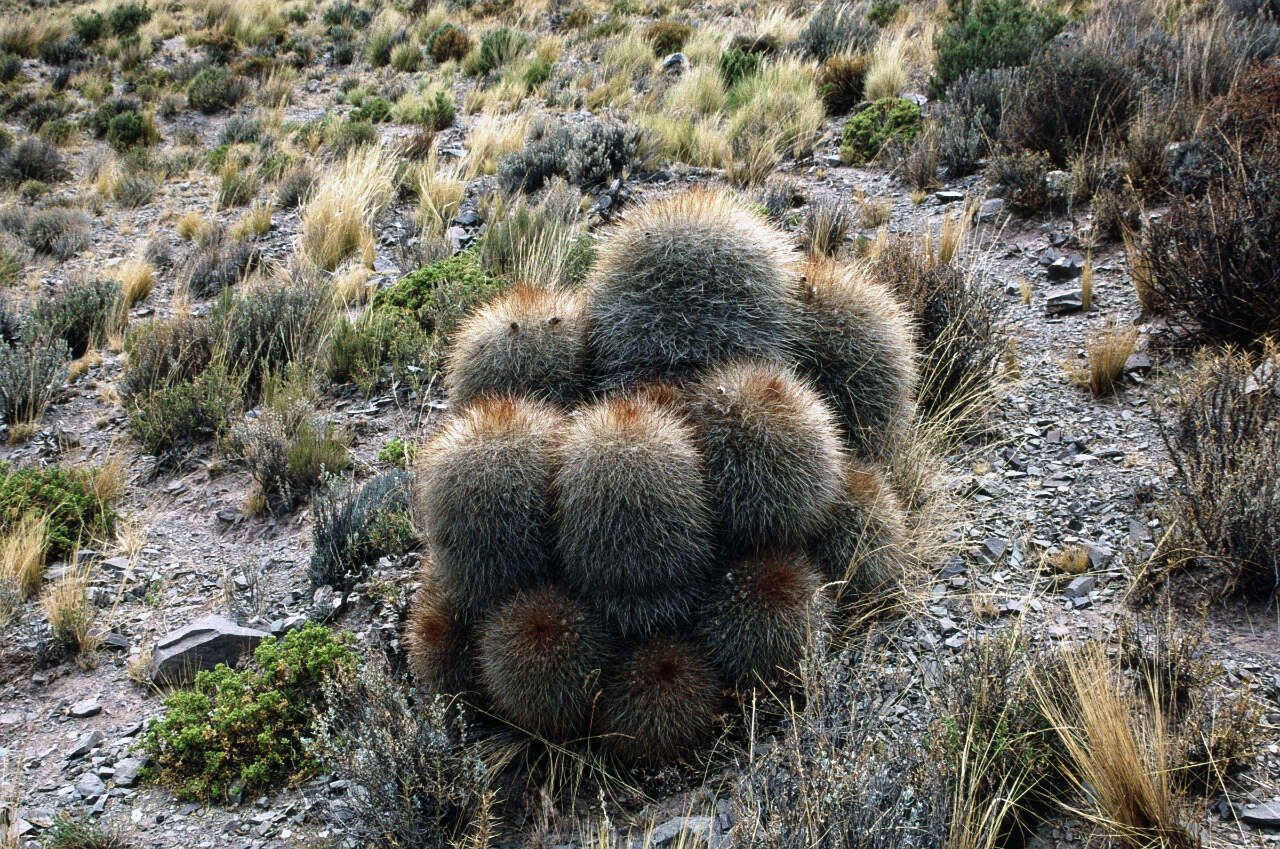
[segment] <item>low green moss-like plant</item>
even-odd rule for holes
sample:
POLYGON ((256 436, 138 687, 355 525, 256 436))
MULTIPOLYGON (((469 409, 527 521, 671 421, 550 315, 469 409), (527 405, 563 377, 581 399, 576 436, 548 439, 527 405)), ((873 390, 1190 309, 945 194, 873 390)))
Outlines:
POLYGON ((112 532, 118 517, 110 506, 101 502, 93 491, 89 472, 60 466, 15 468, 6 463, 0 463, 0 532, 8 533, 29 513, 47 516, 47 556, 54 559, 65 556, 79 544, 97 536, 105 536, 112 532))
POLYGON ((472 252, 464 252, 424 267, 403 277, 392 286, 378 292, 373 301, 374 311, 390 308, 399 308, 415 316, 423 329, 447 336, 466 313, 505 289, 506 282, 485 272, 472 252))
POLYGON ((351 669, 356 659, 348 637, 336 635, 320 625, 309 624, 279 640, 269 636, 255 649, 252 663, 241 672, 223 665, 198 673, 192 688, 175 690, 165 699, 166 715, 149 729, 142 743, 154 762, 148 776, 171 787, 180 798, 191 800, 226 800, 229 796, 266 790, 313 766, 303 741, 311 732, 313 713, 323 682, 338 672, 351 669))
POLYGON ((901 98, 890 97, 880 99, 847 120, 844 127, 840 152, 842 160, 850 164, 862 164, 874 158, 891 138, 906 141, 913 139, 921 130, 923 124, 921 108, 911 101, 901 98))

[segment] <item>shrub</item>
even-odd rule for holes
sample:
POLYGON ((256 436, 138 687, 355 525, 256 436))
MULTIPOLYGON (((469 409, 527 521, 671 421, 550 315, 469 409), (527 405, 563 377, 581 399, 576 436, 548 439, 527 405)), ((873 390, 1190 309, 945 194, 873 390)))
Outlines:
POLYGON ((366 60, 375 68, 386 66, 390 62, 392 49, 408 40, 408 34, 403 30, 393 28, 389 26, 379 26, 370 32, 364 51, 366 60))
POLYGON ((70 259, 90 244, 89 219, 81 210, 50 208, 33 212, 26 223, 23 238, 27 245, 38 254, 51 255, 60 260, 70 259))
POLYGON ((169 380, 160 382, 149 390, 128 399, 128 430, 148 454, 154 455, 162 465, 168 465, 181 458, 185 450, 199 443, 221 436, 242 405, 242 390, 240 379, 229 371, 223 362, 217 361, 187 380, 169 380))
POLYGON ((718 69, 726 88, 730 88, 740 81, 755 75, 759 70, 761 61, 758 55, 740 50, 730 50, 721 54, 718 60, 718 69))
POLYGON ((939 126, 939 157, 948 175, 954 177, 966 176, 977 171, 981 160, 988 156, 998 136, 1007 95, 1014 79, 1013 73, 1005 70, 970 71, 948 87, 939 126))
POLYGON ((378 387, 425 381, 437 372, 437 338, 423 329, 412 313, 399 308, 369 310, 353 322, 342 316, 334 327, 325 370, 329 379, 337 383, 352 382, 366 395, 371 395, 378 387))
POLYGON ((811 202, 804 223, 805 241, 810 252, 816 254, 835 255, 843 243, 853 222, 853 213, 849 206, 840 199, 824 196, 815 199, 811 202))
POLYGON ((879 36, 878 27, 861 22, 857 13, 851 6, 832 0, 825 0, 817 8, 798 37, 796 43, 796 48, 813 60, 824 61, 842 52, 867 52, 874 46, 879 36))
POLYGON ((362 102, 360 107, 352 111, 349 119, 357 122, 361 121, 375 124, 390 120, 392 111, 392 104, 383 97, 369 97, 362 102))
POLYGON ((67 375, 67 361, 72 358, 65 342, 61 339, 5 340, 8 344, 0 344, 0 412, 12 435, 16 426, 39 421, 44 411, 66 379, 67 375))
POLYGON ((477 76, 483 76, 511 61, 522 53, 528 42, 528 36, 505 25, 487 34, 481 41, 474 56, 473 64, 467 69, 477 76))
POLYGON ((204 68, 189 82, 187 89, 187 96, 190 107, 206 114, 212 114, 228 108, 234 101, 234 90, 227 72, 220 68, 204 68))
POLYGON ((165 698, 166 714, 147 730, 142 743, 154 762, 154 775, 181 798, 202 801, 256 794, 313 765, 303 743, 312 732, 315 705, 325 681, 340 673, 349 672, 356 659, 348 640, 310 623, 280 640, 267 636, 253 652, 253 663, 240 672, 223 665, 199 672, 191 688, 175 690, 165 698))
POLYGON ((1047 152, 1018 151, 999 154, 993 158, 986 173, 995 188, 993 193, 1007 200, 1013 210, 1029 215, 1052 209, 1058 201, 1050 194, 1047 175, 1052 168, 1052 162, 1047 152))
POLYGON ((891 140, 906 142, 914 138, 922 129, 922 114, 919 106, 911 101, 900 98, 883 98, 845 121, 840 150, 841 159, 850 164, 862 164, 878 155, 882 148, 891 140))
POLYGON ((114 510, 95 495, 91 483, 91 473, 85 470, 56 466, 15 468, 6 463, 0 463, 0 529, 9 534, 28 514, 46 516, 46 554, 51 559, 61 558, 93 539, 108 537, 114 530, 118 517, 114 510))
POLYGON ((651 43, 655 55, 660 58, 680 51, 693 31, 689 25, 672 21, 659 21, 650 25, 645 32, 645 39, 651 43))
POLYGON ((870 57, 867 53, 854 56, 833 56, 823 63, 818 79, 818 90, 828 114, 832 116, 845 115, 863 99, 863 83, 870 64, 870 57))
POLYGON ((0 153, 0 182, 10 186, 16 186, 28 180, 36 180, 46 183, 55 183, 66 179, 71 175, 61 156, 54 145, 37 137, 28 137, 14 146, 0 153))
POLYGON ((111 9, 107 16, 107 22, 113 35, 119 38, 126 38, 135 34, 140 27, 151 20, 152 13, 145 3, 138 3, 128 2, 117 5, 111 9))
POLYGON ((1157 300, 1166 304, 1172 324, 1186 337, 1254 346, 1260 339, 1280 337, 1280 181, 1272 168, 1263 163, 1241 163, 1213 185, 1202 200, 1178 196, 1168 214, 1150 224, 1137 253, 1157 300))
POLYGON ((63 67, 83 60, 85 56, 84 43, 77 37, 73 36, 68 38, 46 41, 40 46, 39 54, 40 60, 52 67, 63 67))
POLYGON ((357 489, 352 485, 333 488, 315 499, 312 509, 314 521, 312 532, 313 550, 308 573, 313 587, 330 586, 341 592, 346 592, 363 577, 366 569, 381 557, 399 555, 416 548, 417 539, 410 522, 408 474, 401 470, 380 475, 357 489))
POLYGON ((123 296, 119 282, 112 280, 100 280, 69 285, 53 298, 41 298, 32 307, 30 320, 39 333, 64 341, 73 357, 83 356, 91 346, 104 342, 107 333, 118 324, 123 296))
POLYGON ((563 176, 576 185, 589 188, 606 182, 626 169, 634 158, 638 142, 638 134, 623 125, 609 121, 590 120, 576 125, 542 123, 535 125, 528 135, 524 148, 505 157, 499 165, 497 174, 500 185, 508 192, 535 191, 552 177, 563 176))
POLYGON ((406 41, 399 44, 393 48, 390 57, 390 64, 397 71, 408 73, 418 70, 421 63, 421 52, 419 46, 415 43, 406 41))
POLYGON ((232 429, 228 437, 234 453, 248 465, 250 475, 259 487, 268 511, 274 515, 286 514, 310 495, 311 491, 329 475, 341 473, 350 465, 347 434, 331 422, 321 420, 308 402, 291 396, 291 392, 282 389, 279 397, 273 398, 257 417, 232 429))
POLYGON ((238 282, 257 265, 259 254, 249 242, 230 238, 220 231, 203 244, 193 247, 178 274, 178 286, 191 297, 204 298, 216 294, 238 282))
POLYGON ((1011 148, 1048 152, 1056 165, 1063 166, 1085 141, 1102 144, 1125 128, 1137 104, 1134 77, 1128 68, 1098 50, 1087 49, 1050 49, 1040 54, 1035 62, 1019 75, 1009 94, 1009 104, 1000 119, 1000 138, 1011 148))
POLYGON ((98 138, 105 138, 110 128, 111 121, 120 115, 131 114, 140 114, 142 106, 136 99, 124 97, 114 97, 105 100, 89 115, 84 120, 84 125, 98 138))
POLYGON ((1034 54, 1063 28, 1066 18, 1054 9, 1041 10, 1028 5, 1024 0, 963 0, 954 8, 950 19, 933 39, 937 55, 935 65, 935 87, 944 88, 967 72, 977 69, 1012 67, 1026 64, 1034 54))
POLYGON ((257 398, 267 375, 281 373, 285 367, 303 357, 313 357, 332 315, 332 296, 325 286, 303 282, 254 287, 237 298, 225 291, 212 311, 213 333, 219 350, 237 371, 244 383, 245 398, 251 402, 257 398))
POLYGON ((901 8, 900 0, 874 0, 867 12, 867 19, 872 23, 883 28, 893 21, 901 8))
POLYGON ((43 846, 47 849, 130 849, 130 840, 116 828, 105 828, 94 822, 87 820, 76 820, 60 815, 55 818, 52 828, 43 837, 43 846))
POLYGON ((464 315, 505 288, 504 282, 487 274, 481 268, 473 252, 463 252, 420 269, 403 277, 391 286, 378 292, 373 299, 373 310, 396 309, 403 310, 416 317, 422 328, 448 338, 464 315))
POLYGON ((97 42, 103 35, 106 30, 107 22, 101 13, 95 10, 89 10, 87 14, 72 16, 72 27, 75 34, 84 44, 91 44, 97 42))
POLYGON ((439 27, 429 35, 426 44, 429 53, 437 63, 442 63, 452 60, 461 60, 471 50, 471 43, 467 34, 454 25, 446 23, 439 27))
POLYGON ((891 288, 908 308, 914 320, 917 347, 921 353, 919 403, 923 410, 932 415, 957 415, 981 398, 999 369, 1007 348, 1007 333, 1001 320, 1002 304, 1000 293, 970 270, 958 266, 953 259, 945 261, 901 237, 886 244, 874 260, 875 276, 891 288))
POLYGON ((315 182, 315 175, 308 166, 299 166, 286 173, 281 179, 276 192, 276 206, 283 210, 289 210, 301 206, 309 194, 315 182))
MULTIPOLYGON (((444 130, 453 124, 456 118, 456 109, 452 96, 439 88, 427 94, 413 98, 403 98, 396 104, 395 111, 396 121, 418 124, 433 132, 444 130)), ((427 145, 428 152, 431 145, 427 145)))
POLYGON ((118 203, 124 208, 137 208, 150 203, 157 189, 157 183, 153 178, 140 174, 123 177, 116 187, 115 196, 118 203))
POLYGON ((223 168, 216 200, 219 209, 228 209, 249 205, 257 195, 260 188, 259 176, 251 170, 243 170, 236 167, 228 166, 223 168))
POLYGON ((319 755, 334 772, 349 782, 352 789, 345 803, 357 814, 341 826, 374 845, 407 846, 442 846, 483 833, 491 826, 487 812, 492 799, 489 769, 463 723, 461 708, 444 696, 411 706, 400 683, 393 679, 383 659, 361 664, 353 676, 331 680, 324 690, 325 710, 321 711, 314 726, 319 755))

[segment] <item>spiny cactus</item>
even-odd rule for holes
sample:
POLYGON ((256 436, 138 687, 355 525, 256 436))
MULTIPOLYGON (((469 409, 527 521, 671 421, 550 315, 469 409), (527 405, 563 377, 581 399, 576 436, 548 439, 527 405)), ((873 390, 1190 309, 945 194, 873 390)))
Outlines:
POLYGON ((563 419, 548 406, 526 400, 502 397, 483 399, 448 420, 419 454, 414 490, 414 513, 446 585, 465 608, 477 611, 550 576, 553 562, 549 507, 546 495, 553 473, 553 444, 563 419))
POLYGON ((721 193, 694 191, 656 201, 632 212, 600 249, 590 280, 587 332, 595 387, 612 388, 657 376, 685 377, 707 365, 738 356, 781 361, 788 358, 793 332, 793 313, 789 294, 795 279, 794 252, 783 233, 764 222, 740 203, 721 193))
POLYGON ((729 568, 715 589, 699 628, 699 636, 708 647, 712 658, 727 680, 739 686, 749 686, 760 680, 769 682, 794 669, 804 653, 811 631, 821 629, 824 623, 822 607, 818 598, 823 582, 822 576, 801 550, 775 550, 741 559, 729 568))
POLYGON ((520 593, 488 615, 480 634, 480 676, 494 707, 516 726, 554 740, 566 739, 586 733, 597 687, 597 677, 608 661, 609 638, 588 607, 555 589, 542 588, 520 593))
POLYGON ((826 511, 839 494, 841 452, 839 436, 830 411, 816 391, 785 368, 763 363, 733 363, 712 369, 690 390, 690 414, 711 480, 716 515, 720 517, 725 545, 731 550, 756 550, 800 543, 823 522, 826 511))
POLYGON ((601 724, 603 741, 616 753, 629 760, 655 762, 670 760, 703 741, 712 732, 720 694, 716 672, 696 644, 678 639, 654 638, 637 645, 616 664, 601 696, 601 724))
POLYGON ((471 647, 471 630, 461 612, 450 597, 434 564, 427 558, 418 572, 421 585, 411 605, 405 632, 406 650, 410 670, 421 685, 432 692, 450 695, 468 693, 474 689, 475 679, 471 647))
POLYGON ((870 279, 860 268, 844 268, 826 257, 813 257, 805 264, 803 284, 799 287, 799 333, 797 347, 801 369, 831 401, 852 451, 859 455, 887 459, 912 417, 918 378, 910 317, 889 290, 870 279))
POLYGON ((558 290, 520 286, 465 320, 455 333, 445 380, 450 400, 456 405, 466 404, 483 395, 524 393, 561 405, 574 403, 581 396, 584 344, 581 300, 577 295, 558 290))
POLYGON ((844 583, 832 593, 840 603, 861 606, 877 606, 893 600, 901 591, 908 561, 904 513, 896 497, 874 469, 864 463, 849 461, 846 466, 841 494, 831 509, 827 524, 814 534, 809 548, 814 562, 827 581, 844 583))
POLYGON ((703 467, 688 427, 675 415, 639 397, 612 397, 587 407, 571 418, 559 446, 560 465, 554 481, 558 546, 566 579, 576 592, 591 598, 604 597, 620 602, 634 598, 635 604, 617 603, 605 607, 614 625, 631 634, 665 623, 683 606, 678 595, 697 586, 704 578, 712 553, 712 526, 703 467), (655 606, 645 604, 646 600, 661 601, 655 606))

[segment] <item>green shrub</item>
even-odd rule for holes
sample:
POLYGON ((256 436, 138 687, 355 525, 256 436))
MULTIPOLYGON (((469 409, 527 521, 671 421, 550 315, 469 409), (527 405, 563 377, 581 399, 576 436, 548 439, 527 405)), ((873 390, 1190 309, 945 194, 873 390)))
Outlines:
POLYGON ((350 464, 348 434, 332 422, 322 420, 297 386, 286 385, 281 388, 269 387, 269 393, 273 394, 257 417, 232 429, 229 436, 231 449, 248 467, 250 475, 259 486, 266 509, 275 516, 285 514, 302 502, 327 476, 343 472, 350 464))
POLYGON ((313 714, 324 680, 352 666, 356 659, 346 636, 336 636, 320 625, 309 624, 279 640, 268 636, 254 651, 252 664, 241 672, 220 664, 214 669, 200 672, 191 688, 175 690, 165 698, 166 715, 149 729, 142 741, 153 761, 152 776, 172 788, 180 798, 200 801, 217 800, 269 790, 287 778, 313 766, 303 741, 310 734, 313 714))
POLYGON ((137 112, 129 111, 114 116, 109 122, 106 138, 109 145, 118 151, 122 151, 139 144, 146 144, 148 140, 147 128, 143 118, 137 112))
POLYGON ((900 0, 874 0, 867 12, 866 16, 868 21, 883 28, 893 21, 901 8, 900 0))
POLYGON ((363 99, 359 108, 353 110, 349 120, 358 122, 362 121, 374 124, 390 120, 392 111, 392 104, 384 98, 379 96, 363 99))
POLYGON ((243 377, 246 402, 251 403, 257 400, 265 378, 270 374, 277 374, 300 357, 313 357, 331 315, 331 294, 326 287, 302 283, 294 285, 268 286, 253 289, 236 298, 226 289, 212 312, 215 341, 218 349, 243 377))
POLYGON ((42 836, 44 849, 130 849, 132 843, 123 833, 114 827, 104 828, 99 824, 87 819, 82 820, 69 818, 60 813, 54 820, 52 828, 42 836))
POLYGON ((63 340, 67 345, 73 358, 83 356, 93 344, 103 341, 107 332, 116 321, 122 299, 120 284, 112 280, 101 280, 68 285, 61 293, 51 298, 42 298, 33 305, 31 313, 32 324, 43 335, 63 340))
POLYGON ((417 71, 421 63, 421 52, 419 47, 411 42, 405 42, 396 46, 391 52, 390 63, 395 70, 405 73, 417 71))
POLYGON ((1053 9, 1040 10, 1028 5, 1024 0, 962 0, 955 7, 949 21, 933 38, 937 54, 934 82, 935 88, 942 89, 970 70, 1019 66, 1026 64, 1034 53, 1060 32, 1065 23, 1065 17, 1053 9))
POLYGON ((649 26, 645 33, 645 38, 652 44, 655 55, 660 58, 680 51, 691 34, 692 30, 689 25, 670 21, 659 21, 649 26))
POLYGON ((416 453, 416 448, 415 444, 394 436, 380 450, 377 457, 379 463, 404 467, 411 461, 416 453))
POLYGON ((452 98, 447 92, 438 89, 420 97, 414 98, 406 102, 402 101, 396 108, 396 120, 405 123, 418 124, 429 130, 438 131, 445 129, 452 125, 456 118, 456 108, 452 98))
POLYGON ((89 218, 82 210, 53 207, 39 210, 30 215, 22 235, 27 245, 38 254, 50 255, 64 261, 76 255, 91 243, 89 218))
POLYGON ((327 378, 337 383, 352 382, 367 396, 380 387, 419 381, 434 375, 438 369, 438 348, 434 335, 423 330, 412 314, 400 308, 391 307, 368 311, 354 322, 341 317, 334 328, 326 369, 327 378))
POLYGON ((464 252, 432 264, 404 276, 393 285, 378 292, 373 301, 373 309, 399 308, 416 317, 422 328, 446 337, 466 313, 504 289, 505 281, 491 276, 482 270, 475 255, 470 252, 464 252))
POLYGON ((88 471, 59 466, 14 468, 8 463, 0 462, 0 529, 7 533, 29 513, 47 516, 47 556, 53 559, 64 557, 79 545, 97 537, 105 537, 113 532, 118 516, 110 506, 101 502, 93 492, 88 471))
POLYGON ((113 35, 123 39, 135 34, 140 27, 151 20, 152 12, 144 3, 136 3, 130 2, 118 5, 111 9, 107 17, 107 22, 113 35))
POLYGON ((212 114, 227 108, 231 103, 229 77, 226 71, 220 68, 206 68, 196 75, 187 86, 187 97, 190 107, 206 114, 212 114))
POLYGON ((758 54, 735 49, 722 53, 719 58, 718 63, 719 72, 727 89, 731 87, 740 81, 755 75, 759 70, 761 61, 758 54))
POLYGON ((503 26, 489 33, 482 39, 475 55, 473 63, 468 69, 473 75, 483 76, 500 67, 518 56, 524 49, 528 42, 528 36, 509 27, 503 26))
POLYGON ((70 140, 75 128, 75 124, 66 118, 57 118, 44 124, 39 131, 39 136, 44 140, 55 145, 64 145, 70 140))
POLYGON ((90 10, 87 14, 72 16, 72 27, 75 34, 84 44, 91 44, 99 40, 105 32, 107 23, 103 15, 95 10, 90 10))
POLYGON ((194 445, 223 435, 240 408, 242 392, 237 378, 230 373, 224 364, 218 361, 190 379, 160 383, 154 388, 129 400, 127 429, 147 453, 155 456, 163 465, 179 459, 183 451, 194 445))
POLYGON ((0 345, 0 414, 9 426, 38 421, 67 376, 67 363, 71 354, 62 339, 38 340, 20 340, 0 345))
POLYGON ((470 51, 471 45, 470 40, 463 30, 447 22, 431 33, 427 40, 427 48, 434 61, 441 63, 452 60, 461 60, 470 51))
POLYGON ((848 119, 844 127, 840 152, 842 160, 851 164, 862 164, 875 157, 886 143, 892 139, 910 142, 922 129, 922 114, 919 106, 906 99, 889 97, 881 99, 848 119))
POLYGON ((401 469, 380 475, 358 489, 353 486, 337 487, 317 497, 313 507, 313 551, 308 572, 313 587, 330 586, 345 592, 362 578, 367 568, 382 556, 402 554, 416 547, 417 539, 410 520, 408 474, 401 469))

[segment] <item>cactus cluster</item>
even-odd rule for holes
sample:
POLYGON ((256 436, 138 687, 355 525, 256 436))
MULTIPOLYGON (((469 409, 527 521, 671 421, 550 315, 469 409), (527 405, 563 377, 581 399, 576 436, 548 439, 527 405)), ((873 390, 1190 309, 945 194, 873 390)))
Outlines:
POLYGON ((911 415, 916 382, 909 321, 890 294, 860 274, 824 258, 802 262, 785 235, 726 194, 692 191, 638 207, 607 236, 583 291, 519 288, 470 317, 458 331, 445 378, 455 410, 418 454, 412 510, 430 549, 406 632, 411 666, 424 686, 463 696, 517 728, 557 744, 590 736, 626 760, 661 761, 677 756, 711 735, 727 698, 759 682, 782 683, 801 658, 811 632, 899 588, 905 567, 902 511, 878 472, 911 415))

